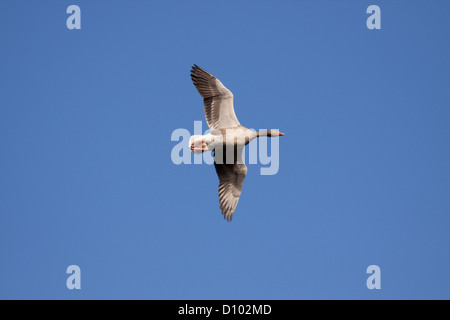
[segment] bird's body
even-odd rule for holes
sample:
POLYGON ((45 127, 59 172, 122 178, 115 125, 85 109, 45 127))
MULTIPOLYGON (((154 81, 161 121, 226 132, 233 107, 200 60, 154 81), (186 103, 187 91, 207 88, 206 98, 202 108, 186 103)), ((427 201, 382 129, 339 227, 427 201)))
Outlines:
POLYGON ((228 128, 223 128, 211 130, 210 134, 202 135, 195 135, 191 136, 190 141, 190 145, 194 147, 194 152, 213 151, 215 147, 219 147, 221 145, 225 145, 244 146, 257 137, 259 133, 240 125, 239 126, 228 128), (203 150, 200 145, 200 141, 202 146, 206 148, 206 150, 203 150), (198 149, 195 148, 196 144, 199 145, 198 149))
POLYGON ((240 124, 234 112, 233 99, 233 94, 216 78, 198 66, 194 65, 191 71, 191 76, 193 83, 204 100, 205 117, 210 128, 210 133, 206 135, 197 135, 191 136, 189 143, 192 152, 199 153, 197 152, 213 151, 215 168, 220 181, 219 186, 219 200, 222 213, 227 220, 231 221, 242 191, 243 182, 247 173, 247 168, 245 164, 242 160, 242 151, 244 146, 254 139, 260 136, 265 136, 274 137, 284 135, 277 130, 272 130, 256 132, 245 127, 240 124))

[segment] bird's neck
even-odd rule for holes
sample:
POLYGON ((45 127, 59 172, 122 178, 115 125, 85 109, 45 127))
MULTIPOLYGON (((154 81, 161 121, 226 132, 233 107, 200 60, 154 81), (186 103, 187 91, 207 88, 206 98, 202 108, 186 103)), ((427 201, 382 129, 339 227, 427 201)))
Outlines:
POLYGON ((268 136, 268 130, 261 130, 257 132, 256 133, 256 137, 268 136))

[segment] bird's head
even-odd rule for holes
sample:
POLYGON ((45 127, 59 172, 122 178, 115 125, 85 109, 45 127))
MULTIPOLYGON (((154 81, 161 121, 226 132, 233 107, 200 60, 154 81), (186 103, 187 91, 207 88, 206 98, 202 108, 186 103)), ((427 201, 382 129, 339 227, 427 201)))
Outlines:
POLYGON ((269 137, 273 137, 284 136, 285 134, 281 132, 277 129, 272 129, 267 131, 267 136, 269 137))

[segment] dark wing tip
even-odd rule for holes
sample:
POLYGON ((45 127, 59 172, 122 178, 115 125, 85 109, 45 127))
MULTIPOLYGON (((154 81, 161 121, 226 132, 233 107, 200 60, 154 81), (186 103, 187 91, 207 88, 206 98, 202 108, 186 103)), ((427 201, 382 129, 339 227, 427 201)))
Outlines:
POLYGON ((232 220, 232 218, 234 213, 233 211, 230 215, 230 213, 222 212, 224 219, 228 221, 226 222, 231 222, 232 220))
POLYGON ((201 71, 202 71, 204 70, 200 68, 200 67, 195 64, 191 67, 193 68, 190 70, 191 79, 192 78, 196 76, 199 77, 201 73, 201 71))
POLYGON ((196 74, 200 77, 207 78, 211 77, 214 78, 214 76, 197 65, 195 63, 192 67, 191 72, 191 76, 192 74, 196 74))

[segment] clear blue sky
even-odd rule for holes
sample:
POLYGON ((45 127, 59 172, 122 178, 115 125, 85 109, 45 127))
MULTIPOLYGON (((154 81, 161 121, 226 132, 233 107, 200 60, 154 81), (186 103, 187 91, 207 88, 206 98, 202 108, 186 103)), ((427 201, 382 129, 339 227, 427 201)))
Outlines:
POLYGON ((450 46, 449 1, 190 1, 5 1, 0 1, 0 299, 87 299, 450 299, 450 169, 450 46), (220 215, 217 192, 218 180, 212 165, 173 165, 169 154, 176 143, 169 139, 174 128, 193 129, 193 120, 202 120, 206 129, 201 98, 189 78, 190 66, 195 63, 215 75, 234 93, 236 112, 241 123, 255 129, 278 128, 287 135, 280 139, 280 171, 274 176, 259 176, 260 164, 250 165, 242 196, 231 224, 220 215), (81 7, 81 30, 66 29, 66 8, 73 3, 81 7), (381 30, 366 29, 366 8, 373 3, 381 7, 381 30), (66 267, 73 264, 81 266, 81 290, 66 289, 66 267), (381 290, 366 289, 366 268, 373 263, 381 268, 381 290))

